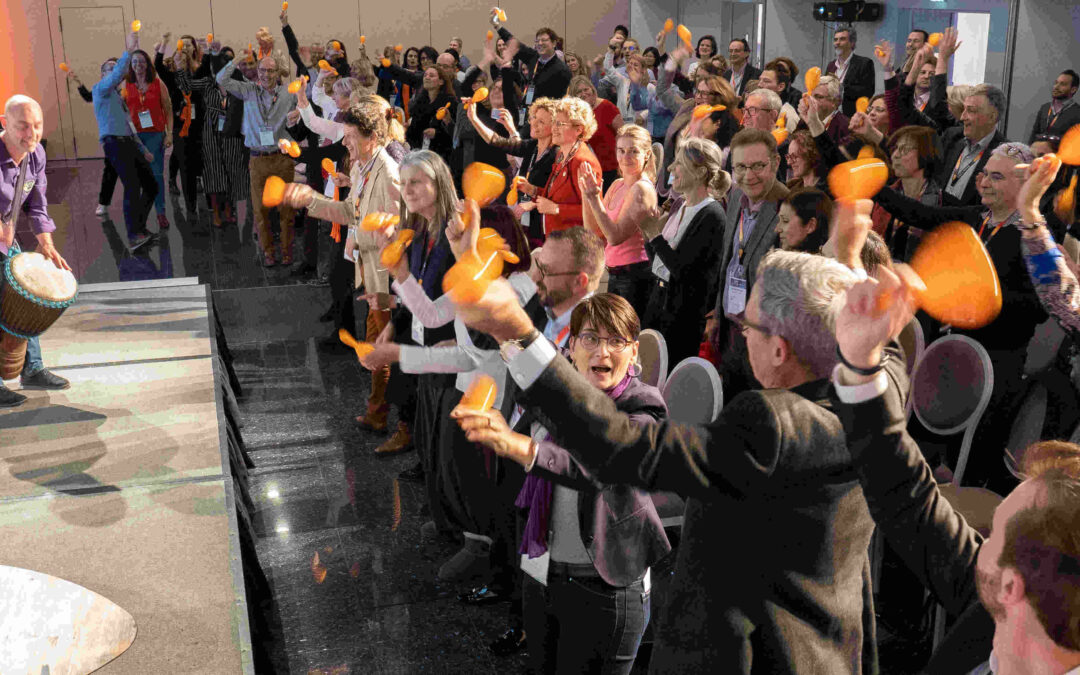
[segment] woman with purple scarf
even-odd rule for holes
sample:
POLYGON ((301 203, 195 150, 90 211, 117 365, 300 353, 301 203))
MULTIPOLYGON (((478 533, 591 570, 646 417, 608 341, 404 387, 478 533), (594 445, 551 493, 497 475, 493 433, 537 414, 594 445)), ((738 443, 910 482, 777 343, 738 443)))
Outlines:
MULTIPOLYGON (((650 614, 650 567, 671 549, 650 495, 633 487, 601 485, 564 449, 555 445, 529 409, 510 427, 498 411, 467 411, 459 406, 454 415, 483 415, 490 428, 470 433, 470 438, 523 465, 528 473, 516 505, 529 510, 520 549, 522 555, 524 620, 531 670, 538 673, 630 673, 650 614)), ((642 424, 665 417, 668 412, 659 390, 640 381, 632 366, 637 360, 640 319, 624 298, 608 293, 587 297, 571 313, 569 357, 580 373, 612 398, 617 408, 642 424)))

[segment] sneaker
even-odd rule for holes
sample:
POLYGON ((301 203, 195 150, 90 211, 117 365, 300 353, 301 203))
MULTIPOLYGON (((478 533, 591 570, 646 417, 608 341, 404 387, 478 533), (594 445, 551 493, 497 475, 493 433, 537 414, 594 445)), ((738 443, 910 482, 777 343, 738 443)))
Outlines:
POLYGON ((144 232, 137 235, 133 238, 129 238, 129 244, 132 251, 136 250, 141 247, 149 243, 153 240, 153 236, 149 232, 144 232))
POLYGON ((63 390, 70 388, 70 382, 66 379, 51 372, 44 368, 29 376, 24 375, 19 379, 23 389, 38 390, 63 390))
POLYGON ((10 408, 19 406, 27 400, 26 396, 17 392, 10 390, 0 383, 0 408, 10 408))
POLYGON ((103 204, 99 204, 95 210, 95 215, 100 216, 108 216, 108 206, 103 204))

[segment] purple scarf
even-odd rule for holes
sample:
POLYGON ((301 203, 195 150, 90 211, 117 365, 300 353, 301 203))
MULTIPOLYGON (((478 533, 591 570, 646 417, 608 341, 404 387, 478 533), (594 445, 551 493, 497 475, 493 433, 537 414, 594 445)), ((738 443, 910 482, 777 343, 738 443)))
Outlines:
MULTIPOLYGON (((536 473, 530 472, 525 479, 523 486, 515 501, 515 506, 529 509, 529 511, 518 553, 527 554, 530 559, 542 556, 548 549, 547 540, 553 491, 553 484, 536 473)), ((633 379, 628 370, 621 382, 605 392, 612 400, 618 400, 629 386, 633 379)), ((540 442, 547 438, 546 434, 536 440, 540 442)))

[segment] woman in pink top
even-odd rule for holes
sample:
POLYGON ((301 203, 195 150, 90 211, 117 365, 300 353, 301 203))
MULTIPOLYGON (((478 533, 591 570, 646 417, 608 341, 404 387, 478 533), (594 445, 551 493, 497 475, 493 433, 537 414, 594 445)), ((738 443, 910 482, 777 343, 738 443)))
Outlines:
POLYGON ((608 273, 608 292, 624 297, 639 313, 645 310, 651 288, 651 267, 643 238, 636 224, 658 204, 654 185, 656 170, 649 131, 637 125, 624 125, 618 131, 616 137, 616 154, 620 175, 601 200, 600 177, 589 171, 583 171, 578 183, 585 207, 583 211, 585 226, 603 237, 606 242, 605 256, 608 273))

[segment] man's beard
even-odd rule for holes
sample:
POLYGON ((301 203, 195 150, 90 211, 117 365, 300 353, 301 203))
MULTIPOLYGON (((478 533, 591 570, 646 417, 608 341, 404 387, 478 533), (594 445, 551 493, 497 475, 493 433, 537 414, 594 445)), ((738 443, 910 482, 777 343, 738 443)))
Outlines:
POLYGON ((541 305, 547 308, 552 308, 570 298, 572 295, 571 291, 550 289, 541 283, 539 286, 541 305))

